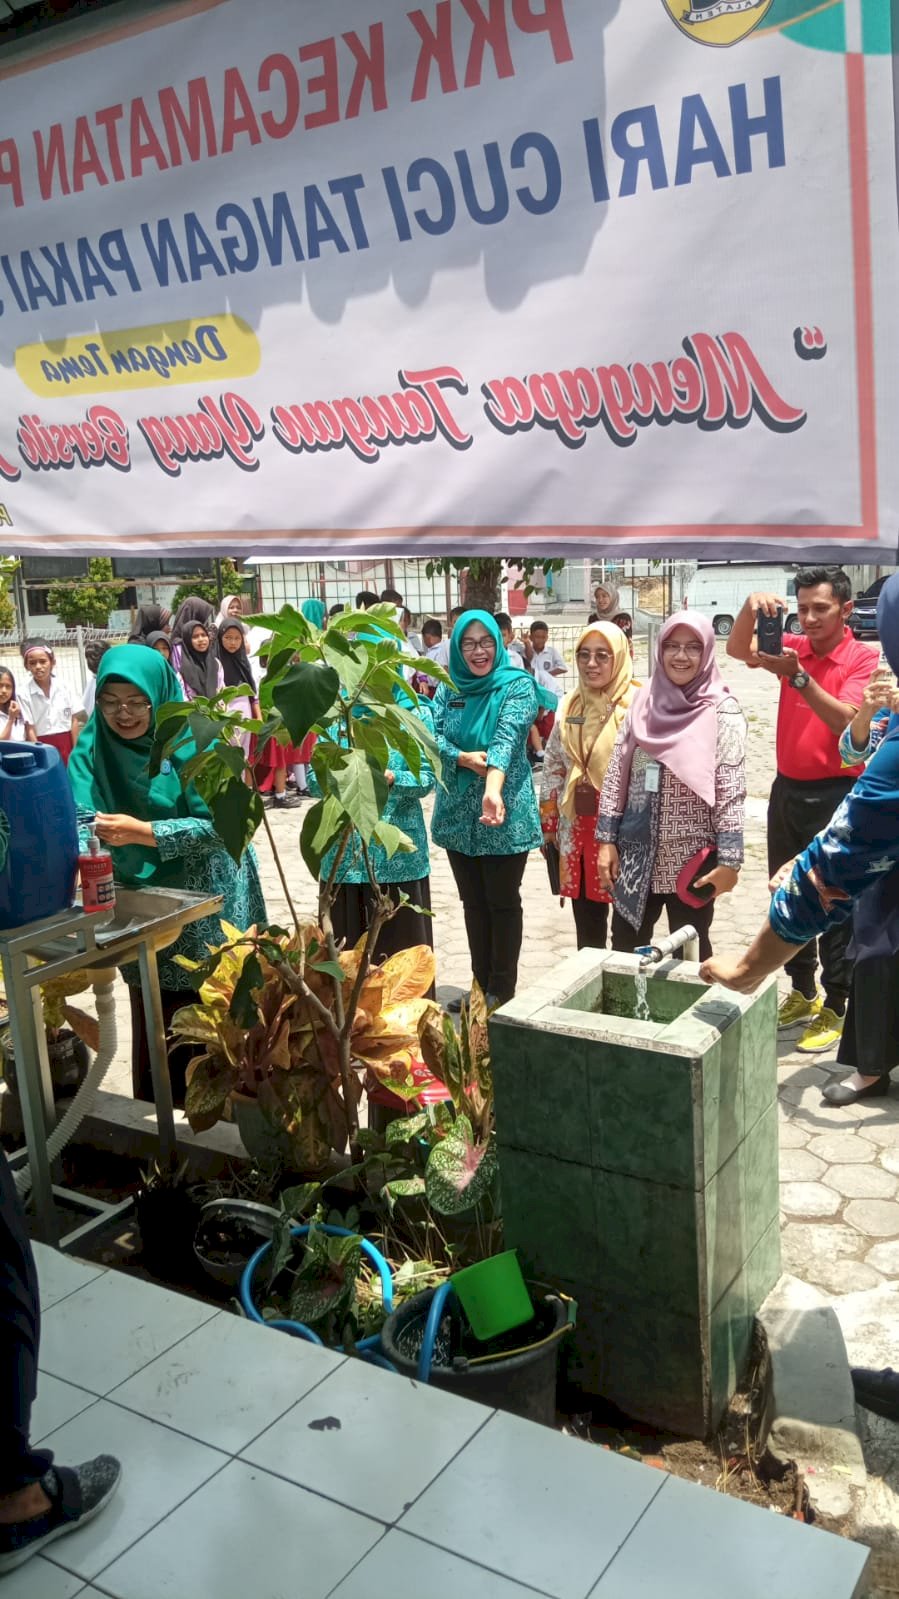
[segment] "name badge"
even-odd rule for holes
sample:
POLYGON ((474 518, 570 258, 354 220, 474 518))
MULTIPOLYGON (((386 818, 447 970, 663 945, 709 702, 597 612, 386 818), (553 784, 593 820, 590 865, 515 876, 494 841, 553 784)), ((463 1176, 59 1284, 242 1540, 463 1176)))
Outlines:
POLYGON ((581 716, 568 716, 566 719, 566 724, 573 726, 585 726, 585 717, 581 716))
POLYGON ((652 761, 646 765, 644 780, 644 791, 649 794, 655 794, 659 792, 660 784, 660 774, 661 770, 658 762, 652 761))
POLYGON ((465 699, 460 697, 449 701, 449 708, 462 709, 465 705, 465 699))

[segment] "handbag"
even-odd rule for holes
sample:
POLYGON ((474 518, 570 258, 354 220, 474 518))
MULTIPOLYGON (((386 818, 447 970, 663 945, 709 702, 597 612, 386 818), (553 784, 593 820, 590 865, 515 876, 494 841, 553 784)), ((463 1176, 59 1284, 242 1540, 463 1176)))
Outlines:
POLYGON ((675 891, 682 902, 693 908, 702 908, 714 895, 714 886, 709 885, 697 890, 695 886, 696 880, 705 876, 718 865, 718 850, 711 846, 705 846, 693 854, 685 863, 678 875, 675 891))
POLYGON ((580 779, 575 783, 574 794, 574 812, 576 817, 594 817, 598 814, 599 794, 590 779, 580 779))

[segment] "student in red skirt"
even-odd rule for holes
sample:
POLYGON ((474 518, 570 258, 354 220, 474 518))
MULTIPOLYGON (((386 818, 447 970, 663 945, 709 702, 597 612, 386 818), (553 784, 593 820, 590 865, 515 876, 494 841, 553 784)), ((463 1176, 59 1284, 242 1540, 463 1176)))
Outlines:
POLYGON ((24 718, 34 728, 37 741, 56 747, 66 765, 73 747, 72 724, 76 701, 67 685, 57 676, 55 655, 50 645, 45 640, 33 640, 23 645, 21 653, 29 678, 19 689, 19 702, 24 718))

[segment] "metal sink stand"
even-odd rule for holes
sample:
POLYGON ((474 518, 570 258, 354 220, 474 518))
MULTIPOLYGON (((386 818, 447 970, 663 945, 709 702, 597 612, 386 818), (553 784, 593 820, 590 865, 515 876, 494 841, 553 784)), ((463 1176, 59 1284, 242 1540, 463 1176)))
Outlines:
POLYGON ((77 908, 14 930, 0 931, 0 963, 8 1006, 26 1146, 9 1157, 13 1167, 30 1161, 38 1236, 49 1244, 68 1249, 131 1207, 131 1199, 113 1205, 53 1183, 46 1141, 57 1121, 39 988, 41 984, 74 971, 138 962, 157 1119, 159 1166, 168 1170, 176 1155, 176 1133, 155 948, 173 943, 185 925, 215 913, 222 905, 221 897, 189 894, 171 890, 119 890, 117 910, 89 914, 77 908), (61 1237, 54 1197, 63 1199, 68 1207, 89 1212, 90 1220, 61 1237), (123 905, 130 920, 120 926, 123 905), (29 964, 36 957, 43 965, 29 964))

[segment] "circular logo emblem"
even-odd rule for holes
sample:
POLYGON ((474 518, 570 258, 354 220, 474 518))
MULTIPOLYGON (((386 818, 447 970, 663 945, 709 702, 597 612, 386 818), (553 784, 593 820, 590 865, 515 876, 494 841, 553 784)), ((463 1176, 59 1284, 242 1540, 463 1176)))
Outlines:
POLYGON ((666 9, 680 30, 697 43, 713 47, 731 46, 746 38, 765 19, 775 0, 663 0, 666 9))

